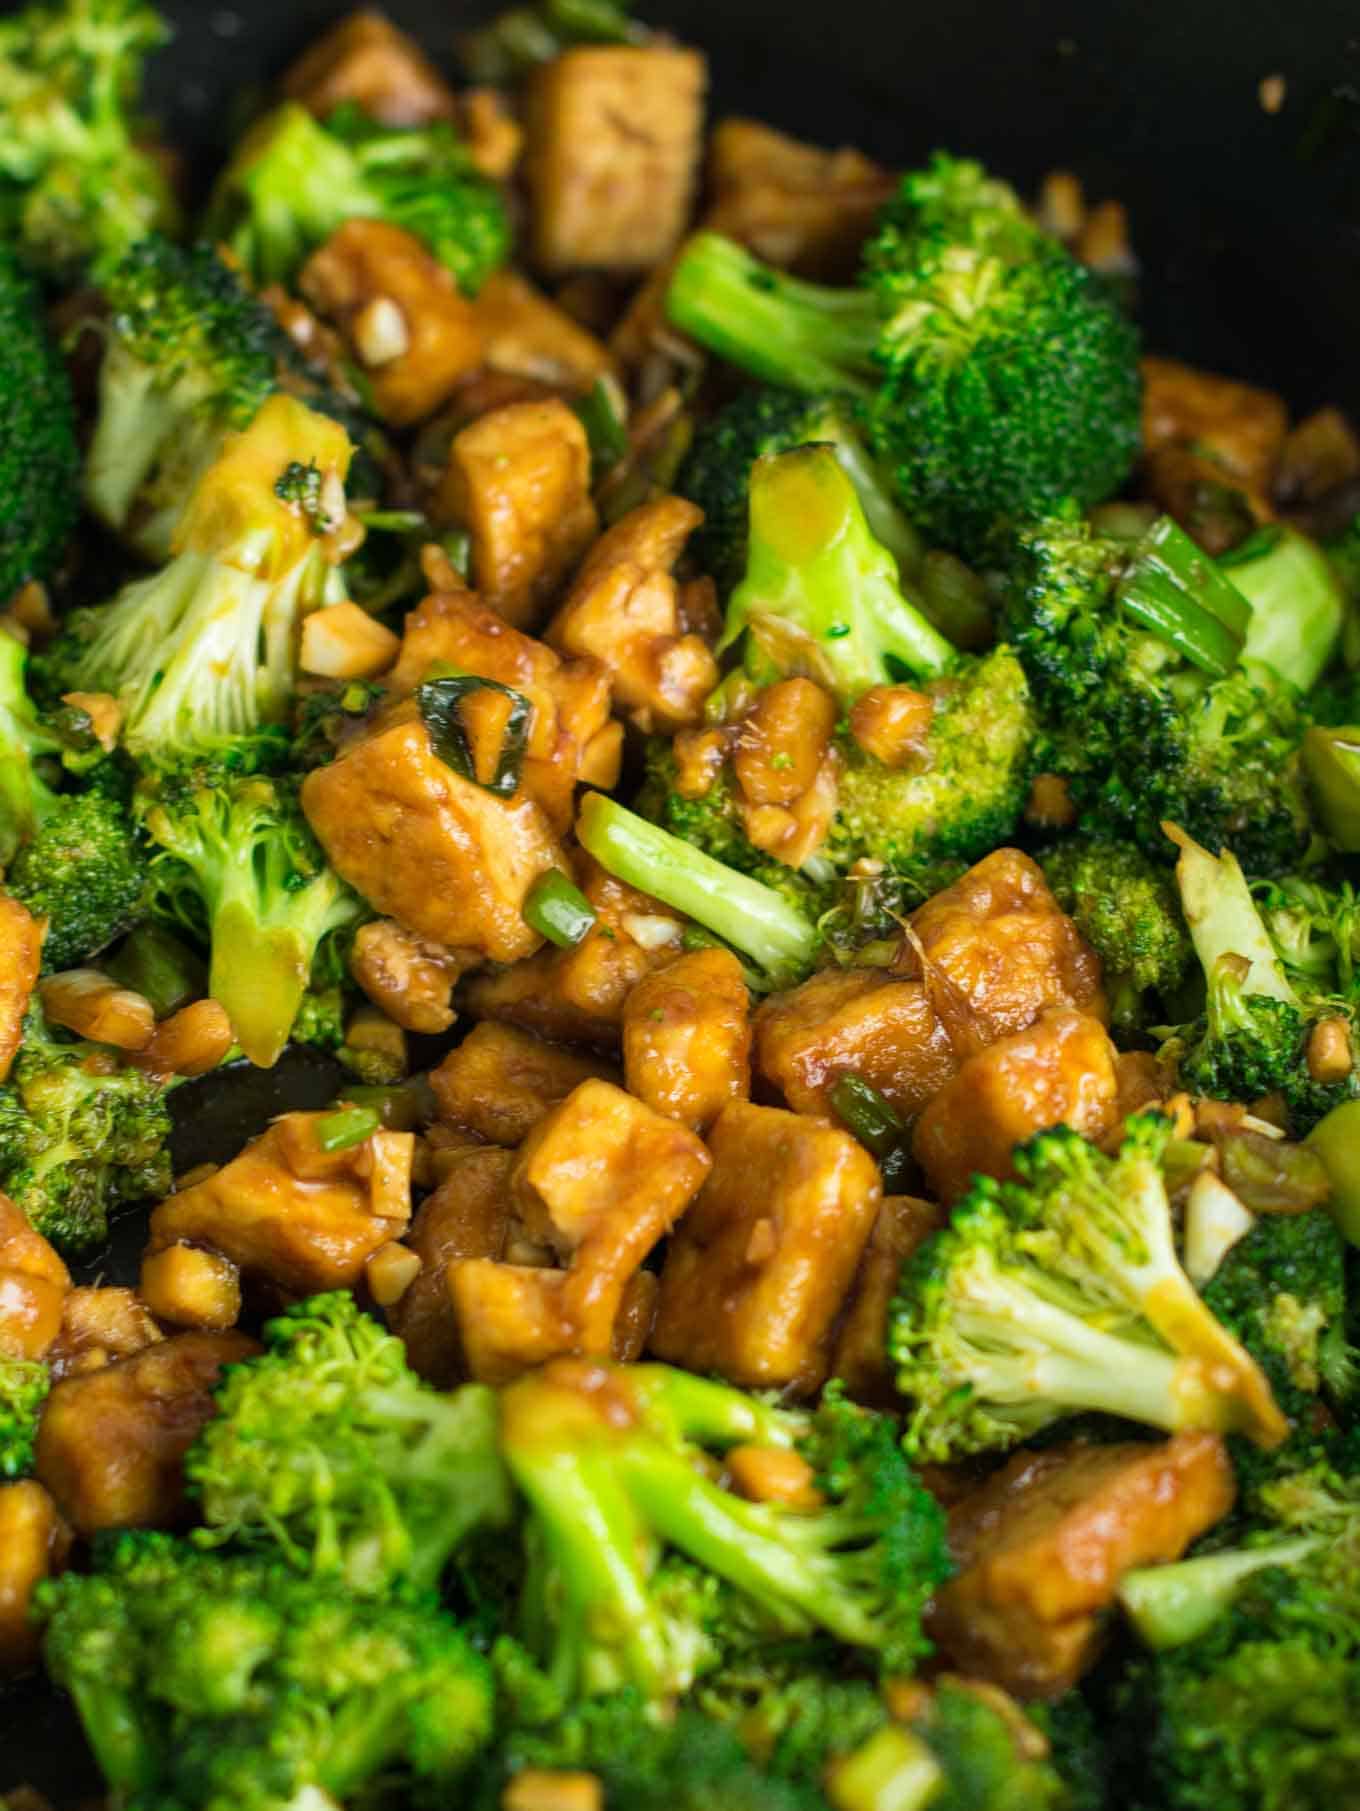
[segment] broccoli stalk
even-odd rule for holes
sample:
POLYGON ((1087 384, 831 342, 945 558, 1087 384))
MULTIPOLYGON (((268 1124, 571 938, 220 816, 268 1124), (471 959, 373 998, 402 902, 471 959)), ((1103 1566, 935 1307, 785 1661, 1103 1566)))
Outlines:
POLYGON ((257 283, 290 283, 310 253, 350 219, 380 219, 416 235, 455 278, 465 293, 473 296, 509 253, 509 222, 498 189, 475 171, 467 148, 445 122, 410 128, 381 127, 352 104, 339 109, 323 125, 297 103, 287 103, 258 123, 246 137, 219 182, 206 225, 209 237, 226 244, 257 283))
POLYGON ((1325 1537, 1319 1534, 1207 1554, 1172 1564, 1136 1569, 1120 1580, 1119 1600, 1142 1641, 1154 1650, 1175 1647, 1197 1639, 1230 1609, 1240 1590, 1255 1574, 1274 1567, 1290 1569, 1316 1552, 1325 1537))
POLYGON ((952 646, 903 595, 895 561, 871 532, 856 489, 833 449, 813 444, 759 459, 751 472, 749 492, 750 530, 746 575, 731 595, 718 654, 749 633, 765 650, 772 641, 790 650, 790 658, 825 680, 846 704, 870 687, 902 678, 932 678, 947 672, 956 655, 952 646))
POLYGON ((1013 1445, 1067 1414, 1096 1410, 1172 1431, 1190 1426, 1244 1432, 1265 1448, 1279 1445, 1289 1429, 1257 1364, 1200 1300, 1176 1256, 1171 1210, 1159 1163, 1170 1136, 1169 1123, 1153 1115, 1129 1121, 1119 1153, 1109 1157, 1066 1126, 1038 1135, 1014 1154, 1016 1181, 1002 1183, 979 1176, 947 1226, 908 1262, 892 1314, 890 1338, 901 1390, 916 1403, 908 1429, 908 1450, 939 1461, 1013 1445))
POLYGON ((26 688, 27 654, 26 645, 0 628, 0 867, 6 866, 19 846, 35 829, 40 813, 48 810, 55 796, 36 770, 35 761, 60 754, 61 740, 43 724, 26 688))
POLYGON ((437 1796, 456 1793, 458 1781, 491 1736, 494 1697, 489 1669, 453 1621, 426 1600, 397 1596, 377 1601, 251 1558, 219 1558, 164 1534, 116 1534, 99 1550, 95 1572, 67 1575, 39 1588, 39 1612, 45 1621, 44 1655, 50 1678, 70 1693, 110 1792, 121 1803, 139 1806, 194 1805, 202 1811, 277 1811, 358 1801, 369 1787, 418 1784, 437 1796))
POLYGON ((610 873, 688 917, 755 963, 770 986, 791 984, 810 968, 819 942, 816 926, 785 898, 761 882, 740 873, 601 794, 592 792, 582 799, 575 832, 582 847, 610 873))
POLYGON ((669 1576, 658 1556, 668 1548, 727 1586, 752 1619, 785 1636, 822 1630, 871 1653, 890 1672, 908 1671, 928 1650, 920 1624, 925 1601, 948 1570, 942 1514, 900 1457, 892 1423, 831 1396, 811 1418, 779 1410, 732 1388, 659 1366, 609 1367, 562 1360, 511 1385, 501 1396, 501 1451, 531 1511, 530 1541, 537 1551, 526 1592, 525 1623, 560 1691, 583 1696, 631 1685, 649 1699, 665 1699, 691 1683, 695 1637, 678 1642, 659 1583, 669 1576), (703 1451, 754 1444, 804 1451, 826 1500, 811 1513, 745 1500, 711 1479, 700 1461, 703 1451))
POLYGON ((455 1549, 475 1527, 504 1525, 510 1514, 508 1479, 497 1453, 494 1400, 482 1385, 443 1395, 423 1384, 408 1367, 402 1343, 361 1310, 350 1295, 336 1292, 299 1303, 264 1327, 265 1354, 230 1368, 217 1392, 217 1411, 186 1458, 186 1477, 210 1531, 201 1538, 276 1553, 301 1572, 337 1577, 351 1593, 380 1595, 402 1585, 433 1590, 455 1549))
POLYGON ((1346 591, 1320 545, 1296 529, 1273 525, 1259 530, 1216 562, 1252 607, 1242 658, 1264 664, 1281 678, 1303 691, 1311 690, 1331 663, 1340 644, 1348 608, 1346 591))
POLYGON ((168 1142, 171 1129, 164 1085, 136 1069, 118 1066, 108 1048, 56 1039, 34 1005, 26 1019, 24 1040, 8 1084, 0 1087, 0 1187, 24 1212, 34 1228, 66 1253, 85 1253, 105 1240, 110 1214, 122 1205, 162 1198, 169 1190, 172 1178, 168 1142))
POLYGON ((1135 335, 1094 278, 1026 218, 1014 193, 971 163, 940 156, 929 168, 906 177, 868 244, 861 287, 835 291, 766 267, 729 239, 703 232, 690 241, 673 274, 666 302, 671 321, 723 357, 765 381, 816 394, 844 394, 856 400, 875 456, 892 469, 900 501, 914 521, 937 542, 969 556, 982 552, 998 519, 1040 514, 1068 494, 1092 504, 1117 489, 1133 463, 1140 433, 1135 335))
POLYGON ((33 4, 0 22, 0 234, 17 244, 26 262, 47 277, 68 282, 89 262, 98 271, 151 231, 173 229, 179 214, 161 161, 139 142, 138 102, 144 56, 167 42, 168 27, 154 7, 137 0, 57 0, 52 4, 33 4))
POLYGON ((48 1366, 39 1360, 28 1360, 0 1355, 0 1481, 21 1478, 31 1470, 40 1416, 51 1382, 48 1366))
POLYGON ((79 456, 70 384, 58 352, 46 332, 37 291, 20 269, 12 250, 0 245, 0 494, 5 500, 0 515, 0 608, 28 580, 46 578, 59 560, 78 513, 79 456))
POLYGON ((231 438, 192 494, 176 533, 174 556, 162 572, 127 585, 109 604, 77 612, 43 661, 54 689, 111 692, 123 707, 123 742, 135 756, 197 757, 282 720, 295 685, 298 623, 308 611, 343 597, 343 579, 326 539, 345 523, 343 481, 352 452, 342 427, 286 395, 271 395, 244 432, 231 438), (294 497, 296 472, 316 475, 307 496, 294 497))

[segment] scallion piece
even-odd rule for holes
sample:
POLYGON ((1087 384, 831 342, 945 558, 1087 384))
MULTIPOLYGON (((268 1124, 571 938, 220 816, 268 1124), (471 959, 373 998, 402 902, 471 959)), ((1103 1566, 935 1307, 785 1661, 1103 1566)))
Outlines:
POLYGON ((1152 526, 1137 547, 1115 594, 1124 609, 1182 657, 1213 677, 1226 677, 1236 667, 1243 651, 1252 607, 1209 557, 1170 517, 1162 516, 1152 526))
POLYGON ((318 1122, 315 1129, 317 1144, 322 1151, 333 1153, 349 1149, 363 1143, 381 1127, 380 1114, 369 1106, 347 1105, 318 1122))
POLYGON ((597 921, 597 914, 583 893, 559 870, 552 868, 534 882, 527 895, 522 914, 525 921, 532 929, 559 948, 571 948, 583 941, 597 921))
POLYGON ((860 1075, 852 1071, 841 1076, 832 1089, 831 1102, 836 1112, 853 1135, 877 1157, 884 1158, 900 1145, 905 1133, 904 1123, 890 1102, 860 1075))

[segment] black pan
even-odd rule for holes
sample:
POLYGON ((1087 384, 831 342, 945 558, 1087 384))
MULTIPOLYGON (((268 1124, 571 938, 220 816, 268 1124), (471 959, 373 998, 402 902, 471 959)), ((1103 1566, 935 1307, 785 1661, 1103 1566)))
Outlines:
MULTIPOLYGON (((714 111, 751 114, 823 144, 852 143, 899 168, 939 146, 980 156, 1025 188, 1056 165, 1075 169, 1093 197, 1116 196, 1128 204, 1143 272, 1141 316, 1150 346, 1279 388, 1298 411, 1329 401, 1360 408, 1360 23, 1351 0, 1160 0, 950 1, 927 8, 876 0, 645 0, 643 12, 711 53, 714 111), (1272 114, 1261 107, 1260 82, 1284 77, 1284 104, 1272 114)), ((153 68, 152 106, 203 173, 229 140, 237 95, 260 85, 347 8, 342 0, 160 0, 178 35, 153 68)), ((248 1072, 187 1087, 178 1098, 177 1166, 223 1159, 284 1106, 318 1106, 331 1096, 334 1073, 304 1058, 266 1076, 248 1072)), ((0 1694, 0 1793, 27 1779, 65 1808, 99 1791, 70 1710, 33 1682, 0 1694)), ((457 0, 386 0, 386 10, 443 61, 459 32, 489 9, 457 0)), ((126 1223, 102 1271, 115 1280, 134 1281, 140 1227, 126 1223)))

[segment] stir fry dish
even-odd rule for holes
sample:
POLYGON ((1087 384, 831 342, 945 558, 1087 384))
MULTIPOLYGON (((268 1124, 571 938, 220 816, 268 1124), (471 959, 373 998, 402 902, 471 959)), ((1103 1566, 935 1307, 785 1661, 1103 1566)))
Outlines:
POLYGON ((114 1811, 1335 1811, 1360 1800, 1360 437, 1335 407, 1295 420, 1276 394, 1141 348, 1136 257, 1124 210, 1056 170, 1035 196, 944 150, 906 172, 705 110, 705 56, 603 0, 533 0, 427 51, 375 10, 343 17, 250 104, 216 169, 194 168, 144 115, 143 65, 169 32, 145 0, 42 0, 0 22, 0 1807, 42 1811, 19 1704, 66 1705, 114 1811), (212 1163, 189 1157, 196 1122, 246 1076, 309 1076, 212 1163))

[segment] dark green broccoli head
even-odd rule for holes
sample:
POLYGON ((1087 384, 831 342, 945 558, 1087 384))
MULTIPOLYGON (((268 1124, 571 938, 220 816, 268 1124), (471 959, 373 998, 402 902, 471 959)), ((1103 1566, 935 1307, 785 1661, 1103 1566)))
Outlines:
POLYGON ((42 1408, 50 1388, 51 1378, 47 1365, 39 1361, 0 1356, 0 1481, 22 1478, 32 1469, 34 1446, 42 1408))
POLYGON ((33 916, 48 921, 42 963, 48 973, 75 967, 108 947, 136 921, 146 892, 146 862, 127 807, 108 791, 93 787, 82 792, 55 795, 42 812, 32 837, 20 847, 5 873, 5 889, 23 902, 33 916))
POLYGON ((186 1460, 186 1477, 214 1537, 278 1553, 290 1564, 313 1575, 334 1574, 349 1591, 380 1595, 402 1581, 433 1589, 454 1549, 475 1527, 508 1519, 508 1485, 495 1448, 495 1408, 490 1393, 477 1385, 448 1397, 429 1388, 408 1368, 402 1343, 360 1309, 351 1295, 341 1293, 310 1298, 265 1326, 265 1355, 231 1367, 218 1391, 218 1410, 186 1460))
POLYGON ((140 143, 139 98, 144 57, 168 41, 168 26, 154 7, 139 0, 52 0, 52 4, 33 4, 0 22, 0 229, 32 267, 55 280, 72 280, 87 263, 102 268, 152 231, 170 229, 179 212, 160 160, 140 143))
POLYGON ((1171 855, 1160 825, 1169 820, 1214 849, 1230 842, 1253 874, 1277 873, 1297 863, 1313 832, 1298 769, 1297 749, 1305 724, 1294 690, 1261 668, 1213 676, 1178 651, 1179 630, 1156 630, 1130 612, 1125 587, 1133 570, 1127 545, 1096 535, 1073 507, 1017 534, 1005 582, 1004 631, 1026 669, 1045 728, 1039 759, 1067 779, 1085 831, 1116 840, 1132 839, 1156 859, 1171 855))
POLYGON ((1046 878, 1063 910, 1069 913, 1101 959, 1105 989, 1115 1030, 1137 1033, 1166 1018, 1164 1002, 1173 996, 1186 977, 1193 953, 1173 879, 1166 869, 1133 844, 1075 837, 1043 853, 1040 858, 1046 878))
POLYGON ((104 1240, 110 1215, 124 1205, 162 1198, 171 1188, 171 1165, 167 1142, 172 1128, 163 1085, 135 1069, 119 1065, 115 1052, 94 1045, 60 1041, 49 1031, 35 1006, 26 1020, 24 1040, 7 1085, 0 1087, 0 1188, 23 1209, 33 1226, 65 1253, 86 1253, 104 1240))
POLYGON ((493 1695, 489 1668, 449 1617, 427 1600, 395 1596, 376 1601, 254 1559, 218 1558, 164 1534, 124 1534, 106 1540, 91 1574, 69 1573, 39 1590, 39 1614, 45 1622, 44 1655, 50 1678, 71 1695, 110 1791, 131 1810, 280 1811, 306 1803, 353 1801, 396 1782, 449 1794, 491 1736, 493 1695))
POLYGON ((0 494, 5 501, 0 517, 0 606, 28 579, 46 577, 57 563, 77 516, 79 501, 79 456, 76 444, 72 395, 65 371, 43 323, 37 291, 21 271, 11 249, 0 246, 0 494))

